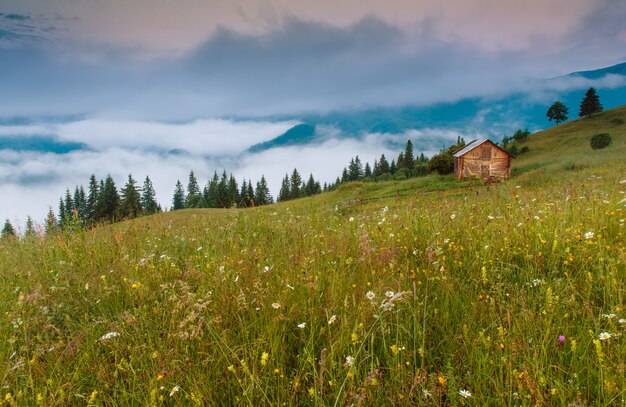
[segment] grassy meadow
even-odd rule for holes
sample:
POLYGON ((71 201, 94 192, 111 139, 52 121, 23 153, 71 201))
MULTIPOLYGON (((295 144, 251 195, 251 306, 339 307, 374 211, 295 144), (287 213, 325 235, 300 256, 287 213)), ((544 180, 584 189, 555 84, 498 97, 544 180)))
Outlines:
POLYGON ((0 344, 0 401, 6 405, 88 405, 92 406, 153 405, 290 405, 307 406, 456 405, 497 406, 572 405, 624 405, 626 397, 626 263, 624 248, 626 205, 626 108, 621 108, 532 135, 524 142, 531 150, 514 161, 515 178, 495 186, 437 176, 374 184, 352 183, 318 196, 259 208, 240 210, 187 210, 160 214, 79 233, 0 242, 0 344), (614 144, 605 150, 590 150, 589 137, 600 130, 612 133, 614 144))

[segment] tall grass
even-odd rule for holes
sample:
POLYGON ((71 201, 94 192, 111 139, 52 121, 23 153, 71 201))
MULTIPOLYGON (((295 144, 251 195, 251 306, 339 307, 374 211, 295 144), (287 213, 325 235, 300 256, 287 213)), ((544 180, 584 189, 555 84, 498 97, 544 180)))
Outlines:
POLYGON ((349 184, 332 193, 258 209, 176 211, 74 234, 0 241, 0 344, 0 398, 5 405, 455 405, 623 405, 626 391, 626 259, 624 251, 626 188, 626 164, 611 152, 608 160, 590 159, 583 165, 569 157, 543 168, 532 155, 516 164, 526 168, 517 179, 487 187, 433 176, 399 183, 349 184))

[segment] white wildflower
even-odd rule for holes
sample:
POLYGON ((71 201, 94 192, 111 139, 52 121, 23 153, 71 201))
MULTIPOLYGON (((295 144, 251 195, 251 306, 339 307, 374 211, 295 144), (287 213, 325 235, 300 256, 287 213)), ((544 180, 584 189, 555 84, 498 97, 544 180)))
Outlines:
POLYGON ((584 234, 584 238, 588 240, 591 239, 593 239, 595 235, 594 236, 594 232, 590 231, 589 231, 584 234))
POLYGON ((337 317, 334 313, 329 319, 328 321, 328 325, 331 325, 332 324, 336 321, 337 317))
POLYGON ((299 326, 297 327, 301 329, 305 328, 306 324, 307 323, 302 322, 304 323, 301 323, 296 326, 299 326))
POLYGON ((354 361, 355 360, 353 356, 347 356, 345 360, 346 365, 350 366, 349 367, 353 365, 354 361))
POLYGON ((467 399, 468 398, 472 397, 472 396, 471 392, 465 389, 461 389, 460 391, 459 389, 459 395, 462 397, 467 399))
POLYGON ((608 332, 603 332, 599 334, 599 339, 603 341, 606 340, 610 339, 613 336, 608 332))
POLYGON ((118 332, 114 331, 104 334, 101 338, 100 336, 99 341, 106 341, 112 338, 119 337, 120 335, 118 332))
POLYGON ((373 300, 375 297, 375 293, 372 291, 368 291, 366 294, 366 298, 370 300, 373 300))

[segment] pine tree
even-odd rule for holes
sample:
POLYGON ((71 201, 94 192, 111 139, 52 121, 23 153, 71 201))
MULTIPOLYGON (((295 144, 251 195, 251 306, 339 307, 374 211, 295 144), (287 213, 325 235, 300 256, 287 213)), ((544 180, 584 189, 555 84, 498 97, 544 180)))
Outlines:
POLYGON ((348 182, 349 180, 349 175, 348 171, 346 167, 344 167, 341 178, 340 182, 343 183, 348 182))
POLYGON ((244 177, 242 182, 241 189, 239 194, 239 198, 238 207, 245 208, 251 207, 252 203, 248 195, 247 182, 244 177))
POLYGON ((198 208, 202 207, 202 197, 198 183, 193 171, 193 169, 189 175, 187 190, 186 205, 187 208, 198 208))
POLYGON ((315 194, 316 192, 316 186, 315 181, 312 174, 311 173, 305 185, 304 192, 305 196, 311 196, 315 194))
POLYGON ((172 210, 177 210, 184 209, 185 207, 185 194, 182 183, 181 183, 179 179, 176 184, 172 202, 172 210))
POLYGON ((390 174, 395 174, 397 170, 397 166, 394 160, 393 159, 390 165, 389 170, 390 174))
POLYGON ((75 208, 74 205, 74 201, 71 194, 69 189, 66 189, 65 199, 64 203, 65 207, 65 212, 67 219, 68 220, 72 220, 74 216, 74 212, 75 208))
POLYGON ((74 192, 73 201, 74 207, 76 211, 78 216, 82 220, 80 221, 85 221, 86 219, 87 206, 85 192, 82 185, 76 187, 74 192))
POLYGON ((238 185, 235 178, 231 172, 228 183, 228 199, 226 207, 230 208, 234 206, 236 207, 237 203, 240 201, 238 185))
POLYGON ((214 171, 213 177, 208 181, 207 185, 204 189, 203 195, 204 203, 203 207, 210 208, 216 208, 218 204, 218 191, 219 177, 216 171, 214 171))
POLYGON ((269 191, 268 184, 263 174, 261 178, 256 184, 255 199, 255 205, 267 205, 273 203, 273 199, 269 191))
POLYGON ((59 205, 58 222, 59 226, 62 226, 67 222, 68 216, 66 213, 66 207, 62 197, 59 200, 59 205))
POLYGON ((411 140, 408 140, 405 148, 404 155, 404 167, 411 173, 415 167, 415 161, 413 147, 411 140))
POLYGON ((377 175, 381 175, 390 173, 390 166, 387 160, 386 159, 384 154, 382 154, 378 162, 379 170, 379 174, 377 175))
POLYGON ((216 208, 225 208, 229 206, 229 192, 228 177, 225 169, 222 174, 221 178, 218 184, 216 196, 217 197, 216 202, 216 208))
POLYGON ((294 167, 294 169, 291 175, 290 182, 290 199, 296 199, 301 197, 302 196, 302 192, 301 188, 302 184, 302 179, 298 171, 294 167))
POLYGON ((120 214, 122 218, 135 218, 141 215, 142 212, 141 197, 140 193, 137 189, 136 182, 130 173, 128 176, 128 180, 121 192, 121 201, 120 214))
POLYGON ((94 222, 99 222, 105 219, 106 217, 104 197, 104 191, 105 187, 104 180, 101 179, 99 182, 97 199, 95 209, 94 222))
POLYGON ((289 200, 291 196, 290 185, 289 176, 286 174, 282 182, 278 197, 277 199, 279 202, 289 200))
POLYGON ((30 215, 28 215, 27 218, 25 228, 25 237, 28 238, 34 237, 36 234, 35 226, 33 221, 30 215))
POLYGON ((57 232, 57 221, 53 211, 51 207, 50 207, 47 215, 46 218, 44 230, 44 233, 48 236, 57 232))
POLYGON ((89 192, 86 201, 86 220, 88 225, 94 225, 96 218, 96 207, 98 200, 98 194, 99 192, 98 183, 94 174, 92 174, 90 178, 89 187, 89 192))
POLYGON ((600 112, 604 109, 603 108, 599 100, 599 97, 596 92, 595 88, 590 87, 587 91, 583 99, 580 104, 579 117, 583 117, 586 116, 590 118, 592 114, 600 112))
POLYGON ((404 152, 400 152, 397 159, 397 164, 396 168, 399 170, 401 169, 405 169, 406 167, 405 168, 404 152))
POLYGON ((147 175, 143 185, 141 195, 141 199, 140 201, 142 210, 144 214, 149 215, 158 212, 158 204, 156 201, 156 193, 150 179, 147 175))
POLYGON ((372 170, 368 161, 365 165, 364 173, 364 177, 366 177, 367 178, 372 176, 372 170))
POLYGON ((104 182, 103 187, 101 191, 102 199, 102 210, 103 220, 113 222, 119 218, 120 212, 120 198, 114 181, 110 174, 108 175, 104 182))
POLYGON ((1 235, 3 239, 7 239, 16 237, 16 232, 8 218, 6 220, 4 226, 2 230, 1 235))

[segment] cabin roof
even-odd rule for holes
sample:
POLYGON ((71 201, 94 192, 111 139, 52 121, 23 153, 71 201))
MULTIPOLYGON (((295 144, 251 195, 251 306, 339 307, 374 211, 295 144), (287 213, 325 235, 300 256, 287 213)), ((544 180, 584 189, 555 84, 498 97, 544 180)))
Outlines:
MULTIPOLYGON (((452 155, 456 158, 460 157, 471 151, 486 142, 488 142, 499 148, 500 148, 488 139, 484 138, 485 139, 475 139, 471 141, 464 147, 452 155)), ((505 151, 507 150, 502 150, 505 151)))

